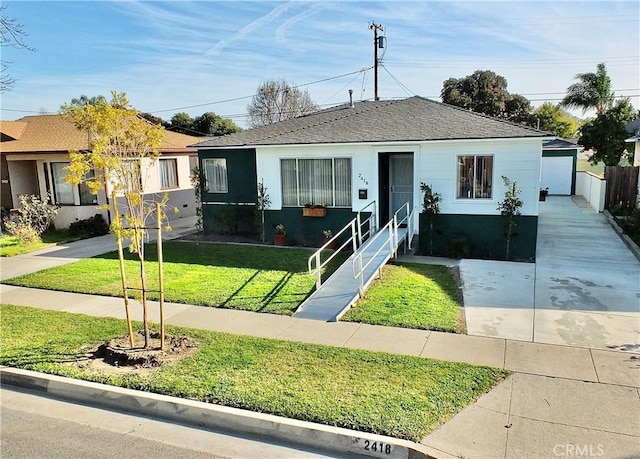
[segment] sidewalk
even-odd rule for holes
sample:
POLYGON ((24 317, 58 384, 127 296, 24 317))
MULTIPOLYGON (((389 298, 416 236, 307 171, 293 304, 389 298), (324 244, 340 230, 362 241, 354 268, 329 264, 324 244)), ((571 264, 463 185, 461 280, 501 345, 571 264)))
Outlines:
MULTIPOLYGON (((640 457, 640 353, 633 349, 625 351, 554 345, 498 338, 474 336, 348 323, 328 323, 284 316, 165 303, 167 324, 239 334, 402 354, 504 368, 514 373, 502 383, 422 440, 422 444, 442 453, 442 457, 508 458, 576 456, 576 447, 589 448, 592 455, 610 458, 640 457)), ((92 315, 125 318, 122 299, 0 285, 0 302, 92 315)), ((158 321, 158 303, 151 302, 151 320, 158 321)), ((35 270, 29 259, 38 258, 37 254, 30 257, 13 257, 35 270)), ((140 307, 134 307, 134 318, 141 320, 140 307)), ((59 265, 70 260, 57 258, 59 265)), ((6 259, 2 261, 3 279, 6 259)), ((51 252, 49 258, 56 259, 51 252)))

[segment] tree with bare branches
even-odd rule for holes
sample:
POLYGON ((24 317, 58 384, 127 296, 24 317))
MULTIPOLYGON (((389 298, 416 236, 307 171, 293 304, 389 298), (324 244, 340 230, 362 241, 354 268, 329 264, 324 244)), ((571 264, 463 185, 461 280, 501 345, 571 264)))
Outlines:
POLYGON ((302 91, 299 87, 293 86, 283 79, 275 80, 264 81, 258 88, 257 92, 253 97, 247 108, 249 113, 249 123, 251 127, 258 127, 293 118, 313 112, 319 109, 318 105, 312 100, 307 90, 302 91))
MULTIPOLYGON (((0 47, 7 47, 20 48, 36 52, 36 48, 27 45, 24 40, 28 35, 23 29, 23 25, 14 18, 7 17, 5 13, 7 6, 0 6, 0 47)), ((0 93, 11 90, 15 81, 13 77, 6 73, 8 68, 9 63, 2 59, 0 62, 0 93)))

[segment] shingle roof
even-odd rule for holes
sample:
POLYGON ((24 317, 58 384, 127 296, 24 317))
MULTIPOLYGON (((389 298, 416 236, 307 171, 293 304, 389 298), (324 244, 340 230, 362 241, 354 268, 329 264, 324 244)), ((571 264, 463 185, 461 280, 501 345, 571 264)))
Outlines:
POLYGON ((195 145, 199 148, 214 147, 302 144, 341 143, 363 143, 407 141, 540 137, 549 137, 548 133, 475 113, 455 107, 416 96, 401 100, 376 101, 358 102, 353 109, 347 104, 323 110, 307 115, 269 125, 211 139, 195 145))
POLYGON ((553 149, 580 149, 581 147, 577 142, 573 142, 569 140, 561 139, 556 139, 543 142, 543 148, 548 150, 553 149))
MULTIPOLYGON (((76 128, 72 123, 65 120, 59 115, 37 115, 24 117, 16 121, 0 121, 0 131, 3 135, 3 140, 0 145, 0 151, 5 153, 34 152, 67 152, 73 149, 80 150, 89 148, 88 137, 87 133, 76 128), (15 140, 4 140, 7 137, 15 140)), ((160 150, 164 152, 177 151, 186 151, 188 146, 202 138, 166 131, 160 150)))

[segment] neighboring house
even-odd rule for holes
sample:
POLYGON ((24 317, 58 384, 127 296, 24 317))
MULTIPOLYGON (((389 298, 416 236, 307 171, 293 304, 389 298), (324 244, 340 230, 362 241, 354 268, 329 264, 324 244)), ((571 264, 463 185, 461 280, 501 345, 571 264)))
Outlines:
MULTIPOLYGON (((640 118, 634 120, 626 125, 626 131, 633 135, 624 141, 626 142, 634 144, 634 151, 633 166, 640 166, 640 118)), ((640 175, 638 181, 638 196, 640 196, 640 175)))
MULTIPOLYGON (((69 150, 89 151, 88 133, 78 129, 59 115, 25 116, 17 121, 0 121, 0 162, 2 185, 2 208, 9 210, 19 205, 19 196, 23 194, 37 195, 60 207, 55 223, 57 228, 65 228, 75 221, 88 218, 100 213, 110 223, 110 211, 97 209, 98 205, 109 204, 109 189, 92 196, 85 184, 73 185, 64 181, 65 169, 69 164, 69 150)), ((169 194, 168 208, 179 208, 179 213, 166 212, 170 220, 195 215, 195 195, 190 179, 190 170, 197 165, 196 150, 187 147, 200 138, 167 131, 162 142, 160 159, 153 164, 148 160, 142 164, 142 184, 145 194, 169 194)))
POLYGON ((578 153, 582 147, 576 143, 568 140, 558 139, 554 140, 548 140, 543 142, 540 185, 541 190, 547 188, 550 195, 574 195, 576 192, 576 174, 578 153))
MULTIPOLYGON (((268 229, 278 223, 285 225, 290 243, 317 246, 323 230, 329 229, 336 233, 361 210, 373 202, 379 227, 385 224, 405 201, 420 212, 422 208, 421 182, 426 183, 442 196, 436 227, 435 251, 442 255, 501 257, 504 251, 503 220, 496 209, 505 192, 501 175, 517 181, 524 204, 512 250, 513 257, 534 259, 536 246, 542 141, 554 138, 542 131, 506 122, 419 97, 403 99, 347 104, 277 123, 205 141, 196 145, 201 169, 206 176, 206 189, 202 196, 205 232, 215 231, 218 221, 227 219, 233 207, 249 209, 255 204, 258 182, 263 182, 272 203, 266 217, 268 229), (327 205, 328 211, 324 218, 303 217, 301 208, 308 202, 327 205)), ((424 223, 420 227, 420 251, 424 253, 428 245, 424 223)))

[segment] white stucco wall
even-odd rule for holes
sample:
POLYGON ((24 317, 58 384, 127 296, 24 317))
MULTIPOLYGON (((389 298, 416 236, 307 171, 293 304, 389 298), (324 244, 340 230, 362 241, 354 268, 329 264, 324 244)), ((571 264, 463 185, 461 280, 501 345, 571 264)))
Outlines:
POLYGON ((516 181, 522 191, 521 198, 523 202, 522 215, 538 216, 538 203, 542 141, 538 139, 516 139, 512 140, 464 141, 437 141, 418 143, 395 143, 368 145, 305 145, 278 147, 260 147, 256 149, 257 181, 263 180, 271 199, 271 210, 281 210, 282 200, 280 178, 280 158, 317 158, 350 157, 352 161, 352 209, 356 212, 373 200, 378 201, 378 154, 385 152, 405 152, 414 154, 414 208, 421 211, 422 197, 419 188, 421 182, 431 185, 434 191, 442 195, 441 212, 452 214, 498 215, 497 204, 503 199, 505 190, 501 176, 506 176, 516 181), (457 159, 459 155, 492 155, 494 164, 492 195, 490 199, 456 199, 457 173, 457 159), (357 191, 362 188, 368 189, 368 200, 359 200, 357 191))

